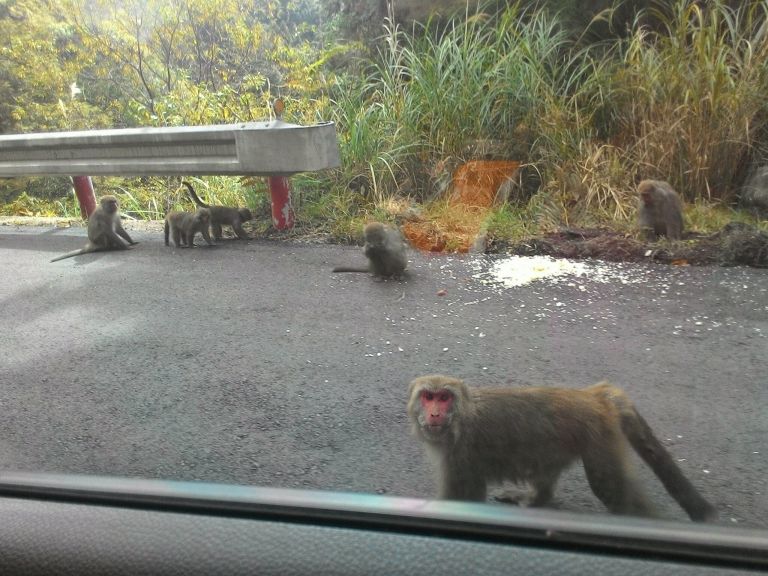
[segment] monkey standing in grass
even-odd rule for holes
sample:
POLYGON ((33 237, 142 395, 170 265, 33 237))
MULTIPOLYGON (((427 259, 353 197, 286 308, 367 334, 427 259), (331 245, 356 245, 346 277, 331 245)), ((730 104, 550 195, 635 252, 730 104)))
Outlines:
POLYGON ((123 228, 120 221, 119 204, 117 198, 111 195, 105 195, 99 200, 99 205, 88 218, 87 232, 89 240, 85 247, 57 257, 50 261, 53 262, 78 255, 92 252, 114 250, 121 250, 128 249, 130 245, 137 244, 123 228))
POLYGON ((245 240, 250 238, 242 226, 243 223, 253 218, 251 211, 247 208, 238 208, 216 205, 215 206, 204 203, 197 195, 189 182, 183 180, 182 184, 187 188, 190 197, 197 206, 208 209, 210 214, 210 226, 215 240, 218 241, 222 239, 222 226, 227 225, 232 227, 238 238, 245 240))
POLYGON ((682 204, 679 196, 668 182, 654 180, 644 180, 639 183, 637 188, 640 198, 640 205, 638 215, 638 224, 647 241, 654 241, 660 236, 665 236, 671 240, 679 240, 682 236, 683 227, 682 204))
POLYGON ((400 276, 404 271, 407 265, 407 245, 399 230, 378 222, 373 222, 366 225, 364 229, 365 242, 363 251, 369 262, 367 267, 335 267, 332 272, 369 272, 378 277, 385 277, 400 276))

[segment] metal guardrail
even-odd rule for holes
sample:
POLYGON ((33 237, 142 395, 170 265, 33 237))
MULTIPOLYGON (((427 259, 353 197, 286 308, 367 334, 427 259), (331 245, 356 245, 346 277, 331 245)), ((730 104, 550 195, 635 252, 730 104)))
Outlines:
POLYGON ((66 132, 0 135, 0 177, 79 174, 133 176, 166 175, 235 175, 282 176, 340 166, 339 149, 334 124, 330 122, 306 126, 275 121, 203 126, 118 129, 66 132))

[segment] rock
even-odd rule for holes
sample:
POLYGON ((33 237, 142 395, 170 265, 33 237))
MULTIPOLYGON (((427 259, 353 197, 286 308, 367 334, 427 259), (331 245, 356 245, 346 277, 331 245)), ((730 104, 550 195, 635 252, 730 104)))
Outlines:
POLYGON ((768 214, 768 165, 755 169, 746 182, 740 193, 741 204, 745 207, 759 214, 764 215, 768 214))

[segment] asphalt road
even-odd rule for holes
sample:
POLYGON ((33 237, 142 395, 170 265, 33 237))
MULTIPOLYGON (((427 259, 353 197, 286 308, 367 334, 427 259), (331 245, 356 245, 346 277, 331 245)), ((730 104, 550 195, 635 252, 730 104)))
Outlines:
MULTIPOLYGON (((490 281, 494 259, 412 253, 408 280, 377 282, 363 274, 332 274, 333 265, 363 262, 359 248, 269 241, 225 241, 218 247, 181 250, 164 247, 159 233, 131 232, 141 243, 129 252, 91 254, 49 264, 49 258, 84 245, 83 229, 0 227, 0 352, 0 467, 7 469, 100 474, 368 492, 421 497, 433 495, 433 480, 420 448, 409 434, 405 413, 407 382, 419 375, 441 371, 477 385, 562 385, 580 387, 605 378, 625 388, 692 481, 719 508, 723 524, 768 527, 768 270, 588 264, 586 274, 508 288, 490 281)), ((555 505, 566 510, 601 511, 578 466, 561 479, 555 505)), ((643 480, 663 517, 683 519, 684 515, 644 468, 643 480)))

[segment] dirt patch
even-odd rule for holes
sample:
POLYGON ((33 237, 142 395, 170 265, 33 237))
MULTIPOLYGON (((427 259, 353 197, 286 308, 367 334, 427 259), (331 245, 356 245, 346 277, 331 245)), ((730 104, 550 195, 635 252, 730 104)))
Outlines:
POLYGON ((0 226, 51 226, 59 228, 80 227, 84 227, 84 221, 78 218, 49 217, 27 216, 0 216, 0 226))
POLYGON ((588 258, 619 262, 635 262, 651 260, 674 265, 746 265, 756 267, 768 267, 768 234, 746 224, 731 223, 715 234, 709 235, 688 234, 684 240, 673 242, 662 240, 652 243, 645 243, 624 234, 606 229, 567 229, 515 243, 493 240, 488 249, 488 253, 502 253, 524 256, 544 255, 559 258, 581 259, 588 258))
POLYGON ((543 255, 566 258, 595 258, 610 261, 640 261, 645 259, 646 246, 632 238, 622 234, 605 229, 568 229, 515 243, 493 240, 487 252, 494 253, 506 253, 523 256, 543 255))
POLYGON ((483 225, 487 218, 488 208, 470 207, 459 204, 444 206, 439 213, 426 216, 414 216, 405 221, 401 227, 404 235, 415 248, 430 252, 453 252, 464 253, 472 250, 477 251, 485 251, 485 244, 480 237, 483 225))
MULTIPOLYGON (((86 228, 86 221, 80 218, 52 217, 22 216, 0 216, 0 226, 49 226, 59 228, 86 228)), ((126 219, 121 221, 125 230, 150 231, 163 231, 164 221, 155 221, 126 219)))

